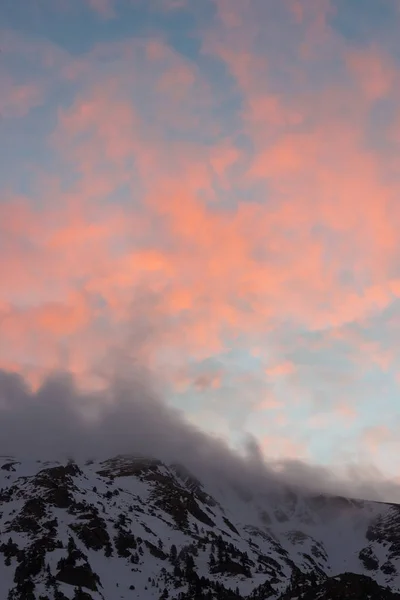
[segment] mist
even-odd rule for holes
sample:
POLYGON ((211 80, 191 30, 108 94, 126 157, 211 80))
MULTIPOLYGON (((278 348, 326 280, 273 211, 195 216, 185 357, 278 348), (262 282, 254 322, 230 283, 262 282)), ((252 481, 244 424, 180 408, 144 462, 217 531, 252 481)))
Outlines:
POLYGON ((72 375, 67 373, 54 373, 45 380, 37 390, 32 390, 21 375, 0 370, 0 455, 51 460, 62 460, 72 458, 78 461, 90 459, 107 459, 119 454, 134 454, 157 458, 169 464, 178 462, 186 467, 202 481, 209 478, 228 481, 252 492, 272 492, 285 486, 294 487, 305 493, 324 493, 393 502, 400 501, 400 487, 383 478, 377 471, 350 464, 341 475, 329 469, 299 461, 271 462, 264 458, 256 440, 250 436, 245 440, 241 451, 231 448, 227 442, 198 429, 187 421, 182 413, 168 405, 162 398, 159 384, 149 371, 137 365, 129 374, 120 371, 110 376, 101 390, 86 392, 79 388, 72 375))

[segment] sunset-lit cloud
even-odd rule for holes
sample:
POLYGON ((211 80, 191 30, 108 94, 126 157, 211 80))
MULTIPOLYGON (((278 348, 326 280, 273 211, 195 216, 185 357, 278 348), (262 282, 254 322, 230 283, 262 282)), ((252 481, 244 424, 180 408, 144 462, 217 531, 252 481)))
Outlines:
POLYGON ((97 13, 102 17, 107 18, 113 17, 115 15, 112 0, 88 0, 90 8, 97 13))
POLYGON ((286 376, 292 374, 295 370, 294 366, 290 361, 286 361, 273 366, 266 369, 266 374, 270 377, 274 378, 275 377, 286 376))
POLYGON ((395 332, 399 325, 400 179, 396 173, 399 134, 400 66, 389 34, 384 39, 372 23, 369 43, 349 37, 347 23, 356 29, 355 15, 334 0, 268 0, 166 1, 87 0, 82 10, 76 5, 42 12, 44 26, 37 30, 10 22, 0 34, 0 134, 4 156, 0 166, 0 256, 0 368, 22 372, 34 386, 53 369, 68 368, 82 381, 116 348, 145 362, 165 378, 167 399, 205 422, 214 413, 219 430, 236 438, 245 422, 261 440, 264 451, 328 462, 335 446, 345 438, 354 454, 365 448, 377 453, 387 419, 396 413, 400 363, 395 332), (374 414, 379 391, 384 399, 385 414, 374 414), (75 20, 85 19, 85 31, 74 33, 75 20), (381 420, 369 434, 374 415, 381 420))

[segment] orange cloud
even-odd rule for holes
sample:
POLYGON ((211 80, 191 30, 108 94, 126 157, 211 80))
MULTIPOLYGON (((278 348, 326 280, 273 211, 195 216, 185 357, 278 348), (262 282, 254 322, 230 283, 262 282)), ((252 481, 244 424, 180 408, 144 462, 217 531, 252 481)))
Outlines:
MULTIPOLYGON (((146 289, 158 298, 152 312, 158 328, 153 344, 153 352, 166 355, 165 347, 185 361, 188 354, 204 358, 238 342, 251 344, 282 323, 313 330, 335 327, 379 313, 391 303, 398 287, 398 183, 385 180, 385 156, 366 146, 365 137, 371 100, 390 94, 396 74, 384 59, 346 54, 343 68, 352 70, 362 91, 348 88, 348 80, 330 82, 314 90, 306 67, 287 65, 285 55, 279 58, 298 90, 279 88, 274 78, 274 54, 255 47, 254 34, 260 26, 252 11, 263 11, 267 3, 217 2, 219 22, 204 38, 204 53, 226 65, 241 101, 237 117, 237 131, 247 139, 249 149, 231 125, 225 127, 220 104, 227 94, 200 67, 177 53, 162 40, 130 41, 104 44, 76 60, 41 49, 39 55, 44 64, 62 65, 60 77, 75 93, 73 100, 57 110, 57 126, 50 143, 64 165, 58 181, 40 198, 41 210, 32 208, 37 199, 12 197, 0 207, 0 223, 8 223, 1 241, 0 278, 10 283, 1 300, 18 308, 3 314, 5 338, 27 354, 32 353, 33 340, 43 330, 43 361, 71 336, 90 352, 89 338, 100 328, 105 339, 115 340, 132 320, 132 304, 139 290, 146 289), (345 281, 345 268, 352 273, 353 281, 345 281), (368 60, 374 67, 369 81, 368 60)), ((282 4, 288 27, 302 26, 299 44, 310 30, 313 44, 320 44, 334 34, 326 31, 326 4, 313 16, 304 2, 282 4)), ((284 377, 295 372, 292 363, 282 362, 265 370, 268 377, 284 377)), ((76 370, 87 366, 80 350, 70 351, 69 360, 76 370)), ((219 386, 221 379, 198 379, 198 388, 219 386)), ((92 2, 93 7, 106 17, 110 3, 92 2)), ((377 353, 375 359, 388 368, 391 359, 377 353)), ((21 93, 21 107, 37 100, 21 93)), ((42 175, 42 190, 50 178, 42 175)), ((146 307, 136 313, 139 322, 146 307)))

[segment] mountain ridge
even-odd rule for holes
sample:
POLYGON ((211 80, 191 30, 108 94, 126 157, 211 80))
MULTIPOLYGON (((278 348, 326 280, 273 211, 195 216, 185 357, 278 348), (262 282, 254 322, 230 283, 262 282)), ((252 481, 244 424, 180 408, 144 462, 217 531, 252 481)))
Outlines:
POLYGON ((167 464, 156 458, 140 456, 120 455, 103 461, 68 462, 22 460, 12 457, 0 457, 0 596, 6 600, 108 600, 149 598, 196 599, 301 600, 339 598, 341 593, 350 598, 400 599, 400 505, 321 494, 302 495, 288 486, 274 487, 268 494, 242 488, 237 481, 204 481, 181 464, 167 464), (357 597, 357 586, 363 595, 357 597))

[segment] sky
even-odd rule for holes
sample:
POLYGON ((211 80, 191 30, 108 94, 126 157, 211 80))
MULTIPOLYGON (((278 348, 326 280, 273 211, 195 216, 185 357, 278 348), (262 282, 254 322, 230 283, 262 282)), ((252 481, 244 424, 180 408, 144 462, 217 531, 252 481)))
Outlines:
POLYGON ((397 0, 52 0, 2 0, 0 7, 0 288, 0 410, 12 411, 13 386, 25 381, 31 410, 54 372, 67 371, 81 390, 99 389, 116 364, 137 365, 153 373, 165 404, 180 410, 188 422, 237 446, 250 433, 267 459, 295 459, 318 465, 357 464, 375 468, 399 483, 400 365, 400 118, 400 10, 397 0))

